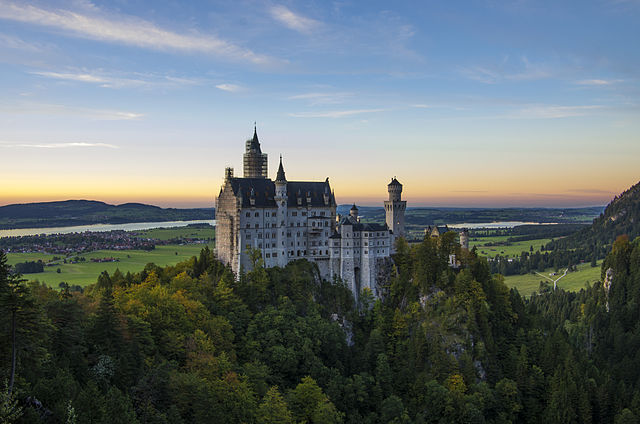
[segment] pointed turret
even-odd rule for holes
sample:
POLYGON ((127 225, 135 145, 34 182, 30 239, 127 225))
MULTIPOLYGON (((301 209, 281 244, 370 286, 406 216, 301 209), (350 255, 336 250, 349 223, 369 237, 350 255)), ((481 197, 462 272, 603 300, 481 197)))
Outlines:
POLYGON ((286 181, 285 173, 283 167, 282 159, 282 155, 280 155, 280 159, 278 171, 277 170, 276 180, 274 181, 286 181))

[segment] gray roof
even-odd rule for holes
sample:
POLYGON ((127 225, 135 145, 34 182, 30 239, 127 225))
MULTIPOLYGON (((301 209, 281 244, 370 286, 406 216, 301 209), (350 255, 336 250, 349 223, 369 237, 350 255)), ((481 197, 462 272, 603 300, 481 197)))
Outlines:
MULTIPOLYGON (((335 206, 336 204, 328 181, 320 182, 311 182, 287 181, 288 207, 322 207, 335 206), (325 206, 324 199, 325 192, 329 197, 329 204, 325 206), (300 205, 298 203, 298 198, 302 199, 300 205), (308 205, 307 198, 309 197, 311 201, 308 205)), ((275 185, 274 181, 264 178, 231 178, 230 181, 233 192, 237 196, 242 196, 242 208, 257 207, 262 208, 277 207, 274 199, 275 193, 275 185), (251 205, 251 196, 252 188, 255 201, 255 205, 251 205)))
POLYGON ((394 176, 391 181, 388 185, 389 186, 402 186, 402 185, 394 176))
POLYGON ((345 225, 349 225, 353 226, 353 231, 388 231, 388 228, 386 224, 371 223, 367 223, 357 222, 352 216, 346 216, 339 222, 339 226, 345 225))

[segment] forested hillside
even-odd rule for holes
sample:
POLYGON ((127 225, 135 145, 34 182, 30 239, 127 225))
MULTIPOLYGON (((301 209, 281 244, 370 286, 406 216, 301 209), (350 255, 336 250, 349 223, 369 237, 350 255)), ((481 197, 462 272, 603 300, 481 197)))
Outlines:
POLYGON ((600 283, 578 293, 546 291, 527 300, 505 286, 500 276, 491 276, 486 260, 460 250, 451 232, 436 240, 430 238, 411 247, 400 241, 393 274, 380 301, 363 292, 356 303, 348 289, 337 282, 321 281, 313 264, 303 260, 290 263, 286 268, 264 269, 256 255, 255 268, 237 280, 206 248, 198 257, 164 269, 150 264, 137 274, 104 274, 84 292, 56 291, 36 283, 24 284, 0 261, 0 349, 1 379, 8 381, 1 413, 17 422, 138 423, 437 423, 452 422, 522 423, 635 422, 640 415, 640 331, 637 327, 640 297, 640 241, 618 240, 602 269, 612 268, 613 281, 608 294, 600 283), (447 266, 448 255, 455 252, 464 266, 459 272, 447 266), (11 379, 13 345, 16 349, 15 379, 11 379))
POLYGON ((0 206, 0 229, 52 227, 97 224, 117 224, 135 222, 142 222, 213 219, 213 209, 185 209, 165 208, 137 203, 129 203, 118 205, 111 205, 103 202, 84 200, 68 200, 64 201, 20 204, 0 206))
POLYGON ((557 240, 549 246, 550 250, 557 248, 562 249, 591 248, 597 251, 604 249, 608 251, 619 235, 626 235, 632 240, 640 235, 640 182, 639 182, 618 196, 607 206, 602 214, 594 220, 592 225, 566 238, 557 240))

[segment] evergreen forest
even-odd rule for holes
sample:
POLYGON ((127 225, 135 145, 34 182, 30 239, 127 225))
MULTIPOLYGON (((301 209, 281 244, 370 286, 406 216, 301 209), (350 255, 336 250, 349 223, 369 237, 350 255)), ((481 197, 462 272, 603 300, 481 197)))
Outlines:
POLYGON ((459 247, 453 232, 410 245, 399 239, 394 259, 395 265, 379 299, 365 289, 357 298, 339 281, 322 281, 314 264, 301 259, 281 268, 263 268, 259 255, 253 255, 254 267, 237 278, 205 247, 197 258, 162 268, 150 263, 138 273, 104 273, 85 291, 55 290, 37 282, 26 282, 7 265, 5 255, 0 252, 0 421, 22 423, 540 423, 636 423, 640 415, 640 240, 620 236, 611 247, 602 266, 602 281, 575 293, 543 287, 528 299, 507 288, 500 275, 491 273, 487 260, 459 247), (454 252, 462 263, 459 269, 448 267, 448 257, 454 252))

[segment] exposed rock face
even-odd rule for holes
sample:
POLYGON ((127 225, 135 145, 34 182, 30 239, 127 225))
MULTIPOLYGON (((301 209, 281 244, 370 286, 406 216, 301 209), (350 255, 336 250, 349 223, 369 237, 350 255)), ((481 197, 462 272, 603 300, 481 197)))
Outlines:
POLYGON ((603 288, 604 288, 607 300, 606 303, 606 309, 608 313, 609 311, 609 304, 608 299, 610 290, 613 282, 614 272, 612 268, 608 268, 605 273, 605 279, 603 283, 603 288))

